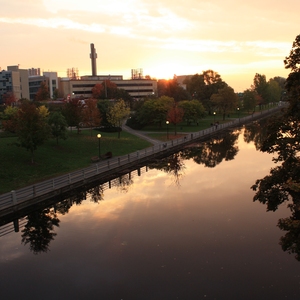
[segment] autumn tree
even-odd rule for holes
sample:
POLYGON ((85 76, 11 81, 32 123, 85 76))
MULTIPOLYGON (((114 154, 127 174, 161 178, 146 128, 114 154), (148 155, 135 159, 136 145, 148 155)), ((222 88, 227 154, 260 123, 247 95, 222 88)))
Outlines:
POLYGON ((61 112, 52 112, 49 117, 48 122, 51 128, 51 132, 53 137, 56 139, 56 143, 58 144, 58 140, 60 139, 64 139, 64 141, 67 137, 67 126, 68 126, 67 122, 65 118, 61 112))
POLYGON ((89 99, 85 101, 85 105, 82 112, 83 116, 82 117, 82 121, 86 126, 90 127, 90 132, 92 137, 92 131, 93 127, 96 127, 100 125, 101 121, 101 117, 100 112, 97 106, 97 100, 93 99, 89 99))
POLYGON ((72 98, 69 102, 65 103, 64 108, 63 106, 62 112, 69 126, 74 127, 72 126, 76 126, 77 128, 77 133, 79 134, 80 123, 82 122, 82 111, 84 107, 84 102, 79 99, 75 98, 73 100, 72 98))
POLYGON ((183 119, 184 114, 184 110, 180 107, 179 108, 176 102, 170 107, 170 108, 167 113, 167 119, 171 124, 175 125, 175 133, 174 131, 175 137, 177 134, 177 124, 181 123, 183 119))
POLYGON ((0 114, 1 116, 2 126, 4 131, 15 133, 16 129, 16 119, 18 111, 18 109, 17 107, 7 106, 4 111, 4 112, 0 114))
POLYGON ((238 102, 238 98, 236 94, 232 88, 228 86, 221 89, 219 89, 218 93, 211 96, 211 100, 214 105, 222 112, 223 116, 223 120, 225 120, 225 116, 231 111, 236 108, 238 102))
POLYGON ((104 88, 102 84, 99 83, 95 85, 92 89, 92 95, 94 99, 100 99, 103 94, 104 90, 104 88))
POLYGON ((174 99, 176 102, 181 100, 188 99, 188 93, 184 90, 182 86, 179 85, 176 75, 174 75, 173 79, 167 80, 159 80, 158 83, 158 95, 159 97, 164 96, 166 96, 174 99))
POLYGON ((15 93, 7 93, 3 95, 3 101, 6 106, 11 106, 15 104, 16 104, 17 100, 14 94, 15 93))
POLYGON ((189 101, 190 100, 186 100, 184 101, 180 101, 178 104, 178 106, 182 108, 184 112, 183 118, 183 122, 184 120, 188 126, 189 125, 193 122, 193 123, 197 123, 199 120, 205 116, 205 109, 201 102, 197 100, 193 100, 189 101))
POLYGON ((44 101, 49 99, 50 97, 49 88, 46 82, 47 81, 42 81, 44 82, 41 82, 40 88, 39 88, 35 97, 35 100, 38 101, 44 101))
POLYGON ((123 123, 129 115, 130 113, 130 108, 127 107, 123 99, 119 99, 114 105, 110 107, 108 112, 107 115, 107 119, 113 126, 118 127, 119 127, 118 134, 118 138, 120 138, 120 133, 122 129, 122 125, 123 123))
POLYGON ((46 119, 39 112, 34 103, 27 101, 23 101, 17 115, 16 133, 18 137, 19 143, 20 146, 31 152, 31 160, 33 164, 33 155, 34 151, 48 139, 51 131, 46 119))

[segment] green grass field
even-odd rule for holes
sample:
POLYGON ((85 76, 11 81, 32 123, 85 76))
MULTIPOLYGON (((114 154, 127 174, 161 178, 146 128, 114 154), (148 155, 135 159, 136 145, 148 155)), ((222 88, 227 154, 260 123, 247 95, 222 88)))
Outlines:
MULTIPOLYGON (((98 156, 99 150, 99 142, 96 136, 99 132, 94 130, 91 137, 89 130, 82 130, 79 136, 76 131, 69 132, 69 138, 65 140, 59 140, 58 146, 55 139, 51 139, 37 149, 34 153, 34 164, 31 163, 31 154, 24 148, 16 146, 17 137, 7 137, 6 133, 1 133, 0 138, 0 194, 23 187, 30 184, 66 173, 89 166, 93 156, 98 156)), ((123 131, 119 140, 116 132, 112 133, 101 132, 100 149, 102 155, 109 151, 115 156, 122 155, 146 148, 152 144, 128 133, 123 131)))

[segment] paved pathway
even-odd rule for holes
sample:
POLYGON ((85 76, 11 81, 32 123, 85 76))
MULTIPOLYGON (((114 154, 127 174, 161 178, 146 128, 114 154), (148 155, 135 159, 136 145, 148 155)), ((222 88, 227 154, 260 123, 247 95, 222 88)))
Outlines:
POLYGON ((130 133, 139 137, 148 141, 154 145, 157 145, 162 143, 163 142, 152 138, 147 135, 148 133, 146 132, 138 131, 131 128, 124 124, 123 123, 122 129, 130 133))

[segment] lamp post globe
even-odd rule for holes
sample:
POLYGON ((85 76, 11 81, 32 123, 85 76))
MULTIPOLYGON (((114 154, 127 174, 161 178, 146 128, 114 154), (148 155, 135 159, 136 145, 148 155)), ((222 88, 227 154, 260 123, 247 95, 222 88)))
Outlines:
POLYGON ((168 129, 169 121, 167 119, 166 123, 167 127, 167 141, 169 138, 168 129))
POLYGON ((98 154, 99 160, 101 155, 100 146, 101 134, 97 134, 98 141, 99 141, 98 146, 99 156, 98 154))

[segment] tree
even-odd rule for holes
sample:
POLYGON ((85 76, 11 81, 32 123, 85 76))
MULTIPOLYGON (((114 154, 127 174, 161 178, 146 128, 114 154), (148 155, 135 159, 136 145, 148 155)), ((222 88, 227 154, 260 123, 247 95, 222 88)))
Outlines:
POLYGON ((184 110, 175 103, 177 102, 175 102, 172 107, 168 110, 167 116, 167 120, 171 123, 175 125, 175 133, 174 131, 175 137, 177 134, 177 124, 181 123, 183 118, 184 112, 184 110))
POLYGON ((300 134, 299 130, 300 114, 299 110, 300 104, 300 71, 299 67, 300 57, 300 37, 298 34, 289 55, 284 61, 286 68, 292 69, 286 81, 286 88, 288 95, 289 106, 283 112, 280 116, 277 116, 271 120, 266 128, 267 134, 260 151, 277 154, 273 159, 279 165, 271 169, 270 174, 261 179, 256 180, 252 188, 256 193, 253 199, 267 205, 267 211, 275 211, 280 204, 289 201, 288 207, 292 210, 292 217, 279 220, 278 225, 282 230, 288 231, 286 235, 280 241, 283 250, 292 253, 296 253, 296 259, 300 259, 299 237, 300 211, 300 184, 299 180, 300 168, 300 160, 299 156, 300 150, 300 134))
POLYGON ((20 141, 20 146, 31 152, 31 161, 33 164, 33 154, 35 150, 47 140, 50 135, 50 128, 46 120, 39 112, 34 104, 34 103, 27 101, 23 101, 17 115, 16 133, 18 137, 19 143, 20 141))
POLYGON ((15 104, 16 104, 17 100, 14 94, 15 93, 10 93, 12 92, 8 93, 7 93, 3 95, 3 101, 6 106, 11 106, 15 104))
POLYGON ((266 77, 267 76, 256 73, 254 77, 253 82, 252 89, 260 96, 261 102, 257 103, 260 105, 260 108, 262 104, 266 104, 269 102, 268 91, 268 85, 266 79, 266 77))
POLYGON ((150 99, 145 101, 140 109, 136 111, 136 118, 139 123, 143 125, 156 125, 161 128, 163 123, 164 125, 167 117, 167 113, 170 108, 173 104, 174 103, 174 99, 170 97, 164 96, 162 96, 156 99, 150 99))
POLYGON ((1 113, 2 125, 4 131, 15 133, 16 129, 16 119, 18 111, 18 109, 17 107, 7 106, 4 111, 5 112, 1 113))
POLYGON ((55 112, 50 114, 48 122, 51 128, 51 132, 53 137, 56 138, 56 141, 58 145, 58 139, 64 139, 64 141, 67 137, 67 122, 65 118, 62 114, 61 112, 55 112))
POLYGON ((208 113, 211 114, 213 109, 213 104, 211 101, 211 95, 218 93, 218 90, 228 86, 222 79, 220 75, 216 72, 212 70, 207 70, 203 71, 201 75, 196 74, 190 78, 187 82, 187 91, 191 94, 193 99, 197 99, 201 101, 208 113))
POLYGON ((77 133, 79 134, 80 123, 82 122, 82 111, 85 104, 84 103, 84 102, 77 98, 73 98, 75 99, 72 99, 63 106, 62 112, 69 126, 74 127, 72 126, 76 126, 77 128, 77 133))
POLYGON ((211 96, 211 100, 214 105, 220 110, 222 111, 223 116, 223 120, 225 120, 225 116, 232 110, 236 108, 238 102, 238 98, 234 91, 231 87, 225 87, 221 89, 219 89, 218 93, 211 96))
POLYGON ((129 116, 130 112, 130 108, 127 107, 123 99, 119 99, 112 107, 110 107, 108 112, 107 115, 107 119, 112 125, 116 127, 117 126, 119 127, 118 134, 118 138, 120 138, 120 132, 122 129, 122 124, 125 119, 129 116))
POLYGON ((101 97, 102 94, 103 96, 104 89, 103 85, 99 83, 95 85, 92 89, 92 94, 93 98, 98 99, 102 98, 101 97))
POLYGON ((186 100, 184 101, 180 101, 178 104, 178 106, 182 108, 184 111, 183 119, 186 123, 189 126, 192 122, 197 123, 199 122, 197 121, 205 116, 205 109, 201 102, 197 101, 199 100, 194 100, 188 101, 190 100, 186 100))
POLYGON ((284 61, 285 67, 287 69, 291 69, 291 73, 298 72, 299 72, 300 62, 300 35, 296 36, 295 40, 292 45, 292 50, 291 48, 289 56, 286 57, 284 61))
POLYGON ((183 87, 179 85, 176 75, 174 75, 173 79, 169 80, 159 80, 158 83, 158 94, 161 98, 161 96, 166 96, 174 99, 176 102, 182 100, 186 99, 189 97, 187 92, 183 89, 183 87))
POLYGON ((50 97, 49 88, 46 82, 44 81, 42 82, 41 83, 40 88, 39 88, 35 97, 35 100, 38 101, 44 101, 49 99, 50 97))
POLYGON ((243 106, 245 110, 249 113, 251 112, 254 113, 256 108, 257 102, 256 92, 252 90, 248 89, 244 91, 243 96, 243 106))
POLYGON ((97 106, 97 101, 94 99, 89 99, 85 101, 85 105, 82 112, 83 115, 82 120, 85 125, 89 127, 90 127, 90 132, 92 137, 92 128, 100 125, 101 123, 101 117, 100 112, 97 106))
POLYGON ((282 90, 277 81, 273 79, 271 79, 268 81, 267 92, 269 99, 269 101, 273 102, 277 102, 278 103, 281 99, 282 90))

